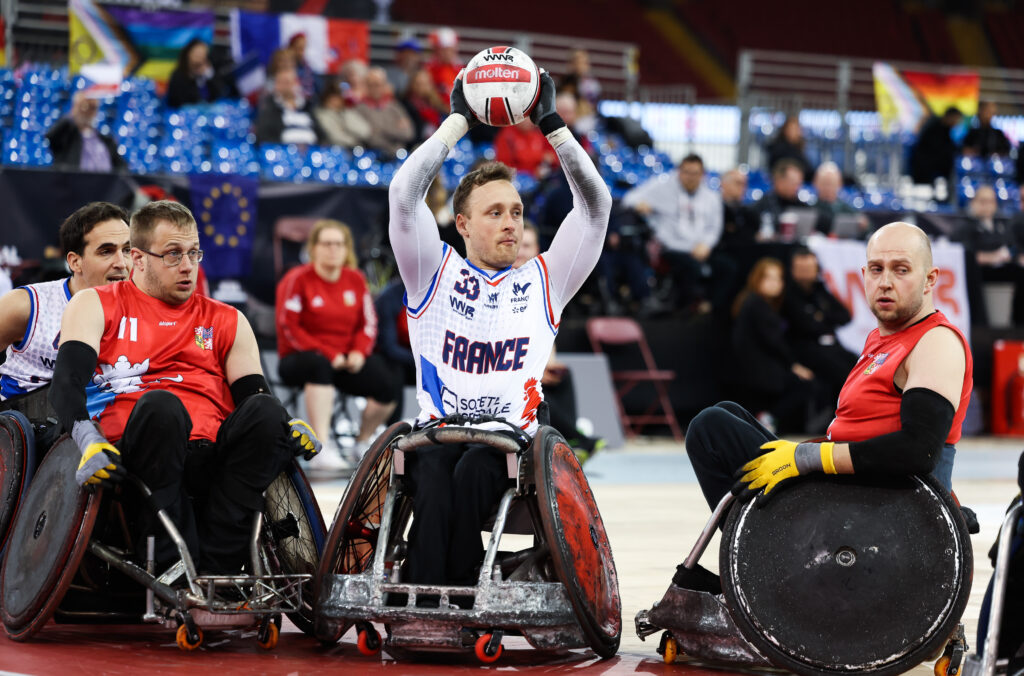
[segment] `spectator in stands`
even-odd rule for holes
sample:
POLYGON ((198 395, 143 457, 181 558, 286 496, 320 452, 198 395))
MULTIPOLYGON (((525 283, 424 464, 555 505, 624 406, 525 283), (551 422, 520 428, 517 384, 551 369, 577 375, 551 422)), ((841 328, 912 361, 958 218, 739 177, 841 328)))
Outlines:
POLYGON ((959 109, 950 105, 941 117, 931 115, 921 128, 916 142, 911 150, 910 163, 910 172, 913 182, 921 184, 930 184, 940 177, 950 182, 957 153, 957 147, 951 135, 952 130, 962 122, 963 116, 959 109))
MULTIPOLYGON (((845 349, 836 339, 836 330, 851 321, 850 311, 828 289, 821 279, 818 258, 809 248, 801 247, 794 251, 790 265, 791 283, 786 285, 781 312, 788 326, 787 337, 793 353, 816 375, 823 390, 822 404, 828 409, 823 411, 829 420, 821 420, 814 427, 824 428, 830 420, 838 395, 850 371, 856 362, 857 356, 845 349)), ((820 430, 810 428, 806 431, 816 432, 820 430)))
POLYGON ((736 272, 734 261, 714 250, 722 235, 723 211, 721 197, 704 183, 704 165, 700 155, 691 154, 684 157, 675 176, 664 174, 653 177, 624 195, 623 205, 646 217, 654 237, 660 246, 659 258, 666 263, 672 279, 677 310, 696 305, 699 311, 707 311, 711 307, 724 308, 728 301, 727 295, 736 272), (701 289, 701 280, 708 280, 711 288, 710 294, 701 289))
POLYGON ((300 32, 292 35, 289 40, 287 48, 292 54, 296 72, 303 96, 310 100, 315 100, 319 91, 319 85, 316 75, 307 62, 305 56, 307 41, 304 33, 300 32))
POLYGON ((335 82, 325 88, 320 100, 320 104, 313 112, 323 132, 322 142, 351 149, 356 146, 366 146, 372 134, 371 126, 357 109, 346 104, 340 88, 335 82))
POLYGON ((366 85, 366 95, 356 108, 367 120, 370 124, 372 132, 369 142, 370 147, 388 157, 394 157, 397 151, 403 148, 413 140, 415 133, 412 121, 402 105, 394 97, 384 69, 380 67, 373 67, 368 70, 365 81, 366 85))
MULTIPOLYGON (((405 97, 412 79, 422 68, 422 56, 421 47, 417 39, 411 35, 402 38, 395 47, 394 54, 394 63, 386 67, 387 77, 399 99, 405 97)), ((428 81, 432 81, 428 72, 428 81)))
POLYGON ((255 134, 259 143, 270 143, 310 145, 319 143, 324 134, 313 112, 312 102, 303 96, 295 68, 282 68, 276 72, 273 79, 272 90, 261 98, 258 109, 255 134))
POLYGON ((574 94, 577 102, 576 123, 575 131, 584 136, 595 128, 598 121, 596 113, 597 106, 600 99, 601 87, 600 82, 591 74, 590 60, 588 51, 579 47, 571 51, 566 74, 561 80, 558 86, 559 94, 574 94))
POLYGON ((580 109, 579 100, 576 94, 569 92, 560 92, 556 98, 556 111, 562 118, 574 136, 588 154, 592 152, 592 144, 585 134, 581 133, 579 129, 579 121, 578 114, 580 109))
POLYGON ((983 158, 987 158, 993 155, 1006 156, 1010 155, 1010 143, 1004 132, 992 125, 992 119, 996 113, 996 104, 991 101, 980 101, 978 105, 977 118, 977 124, 968 131, 962 142, 962 151, 964 155, 978 156, 983 158))
POLYGON ((529 174, 539 179, 546 177, 558 164, 557 157, 542 132, 528 118, 519 124, 501 128, 494 140, 495 159, 520 172, 529 174))
POLYGON ((342 463, 333 445, 330 425, 336 389, 346 393, 367 397, 355 454, 361 456, 372 440, 376 428, 390 417, 397 400, 396 387, 387 364, 372 352, 377 332, 377 320, 372 299, 364 277, 358 268, 350 228, 337 221, 325 219, 317 222, 311 230, 307 245, 310 262, 289 270, 278 283, 276 294, 276 319, 280 360, 279 371, 283 383, 291 387, 303 387, 308 420, 324 444, 325 469, 340 469, 342 463))
POLYGON ((1011 225, 1001 218, 997 218, 998 202, 996 192, 990 185, 980 185, 967 209, 971 219, 953 236, 963 243, 967 259, 967 284, 973 325, 988 325, 989 318, 982 286, 987 282, 1009 282, 1014 284, 1012 318, 1014 325, 1024 323, 1024 267, 1020 264, 1017 238, 1011 225))
POLYGON ((428 73, 424 68, 414 73, 401 102, 413 123, 415 130, 413 143, 421 142, 433 134, 440 124, 442 119, 448 114, 449 104, 441 99, 428 73))
POLYGON ((348 105, 356 105, 366 97, 366 79, 369 68, 362 59, 353 58, 343 63, 340 70, 342 91, 348 105))
POLYGON ((778 162, 784 159, 790 159, 797 163, 804 177, 811 175, 811 166, 805 154, 805 142, 800 124, 798 115, 791 115, 786 117, 776 136, 767 146, 768 160, 768 169, 773 172, 778 162))
POLYGON ((814 395, 813 383, 814 373, 796 359, 785 338, 786 323, 780 314, 784 291, 784 270, 781 262, 772 258, 762 258, 755 264, 748 277, 747 284, 737 297, 733 307, 734 323, 732 336, 733 362, 738 382, 742 383, 741 404, 750 411, 759 411, 758 418, 765 426, 777 432, 794 431, 803 433, 808 410, 814 395))
POLYGON ((433 52, 433 56, 426 66, 437 89, 443 100, 448 101, 450 96, 452 86, 456 77, 463 67, 457 53, 458 41, 458 35, 452 28, 442 27, 430 33, 430 41, 433 52))
POLYGON ((266 68, 268 84, 272 85, 274 78, 279 71, 296 68, 294 53, 287 47, 283 47, 275 50, 270 57, 266 68))
MULTIPOLYGON (((823 162, 814 173, 813 185, 817 194, 817 200, 815 207, 818 213, 816 225, 816 229, 824 235, 831 235, 833 228, 833 223, 836 216, 840 214, 855 214, 856 210, 850 205, 839 199, 839 192, 842 186, 842 175, 837 165, 833 162, 823 162)), ((863 219, 864 231, 867 227, 867 218, 863 219)))
POLYGON ((110 136, 100 133, 95 126, 99 104, 97 100, 80 90, 73 94, 71 112, 60 119, 46 132, 55 165, 86 171, 104 172, 125 168, 125 163, 117 153, 115 140, 110 136))
POLYGON ((807 208, 806 204, 799 199, 799 192, 804 180, 804 173, 799 162, 791 158, 782 158, 772 169, 772 189, 753 205, 753 211, 758 219, 758 228, 755 239, 762 242, 775 240, 780 230, 780 217, 788 211, 807 208))
POLYGON ((749 206, 744 204, 748 183, 747 174, 739 169, 732 169, 725 172, 721 177, 721 186, 720 190, 723 206, 723 231, 719 246, 725 249, 748 245, 754 243, 758 228, 757 217, 749 206))
MULTIPOLYGON (((400 276, 396 275, 380 294, 375 303, 378 322, 378 331, 375 352, 390 367, 392 380, 400 387, 416 385, 416 365, 410 342, 406 309, 404 304, 405 288, 400 276)), ((401 419, 402 400, 399 399, 388 421, 389 425, 401 419)))
POLYGON ((179 54, 176 66, 172 72, 168 83, 166 100, 169 107, 176 108, 184 105, 216 101, 229 93, 224 81, 217 75, 209 58, 209 46, 200 38, 192 38, 179 54))

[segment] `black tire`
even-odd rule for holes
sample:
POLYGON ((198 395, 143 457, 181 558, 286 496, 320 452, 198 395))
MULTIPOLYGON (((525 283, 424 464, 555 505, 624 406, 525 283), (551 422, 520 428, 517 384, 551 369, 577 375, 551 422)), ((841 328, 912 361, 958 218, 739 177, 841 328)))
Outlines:
POLYGON ((5 411, 0 414, 0 558, 2 558, 16 517, 19 503, 23 500, 36 466, 34 435, 31 425, 26 417, 18 411, 5 411))
MULTIPOLYGON (((264 520, 262 543, 264 554, 274 574, 316 574, 326 539, 326 527, 314 495, 308 482, 295 460, 272 482, 265 493, 264 520)), ((306 634, 313 635, 314 615, 314 588, 312 579, 301 588, 301 609, 287 615, 306 634)))
MULTIPOLYGON (((388 428, 370 447, 350 480, 339 506, 329 532, 315 582, 317 596, 322 593, 324 577, 329 575, 358 574, 368 569, 372 564, 377 545, 377 536, 387 492, 391 484, 392 454, 391 444, 394 439, 409 432, 410 426, 402 421, 388 428)), ((336 642, 351 624, 324 617, 318 613, 315 620, 315 636, 326 644, 336 642)))
POLYGON ((87 547, 99 508, 101 490, 89 494, 74 479, 81 453, 74 441, 65 435, 49 452, 39 468, 16 518, 0 577, 1 617, 8 637, 18 641, 26 640, 42 628, 56 610, 73 579, 87 547))
POLYGON ((725 598, 731 614, 744 636, 778 667, 800 674, 900 674, 936 654, 959 622, 970 593, 973 559, 969 536, 960 510, 948 492, 930 477, 837 477, 814 475, 787 484, 761 508, 751 503, 735 505, 726 521, 720 553, 720 568, 725 598))
POLYGON ((553 428, 544 426, 538 430, 532 446, 534 470, 539 508, 544 534, 549 546, 553 565, 558 577, 565 587, 583 632, 595 653, 604 658, 611 658, 618 651, 622 629, 621 604, 616 571, 608 538, 593 494, 575 455, 562 436, 553 428))

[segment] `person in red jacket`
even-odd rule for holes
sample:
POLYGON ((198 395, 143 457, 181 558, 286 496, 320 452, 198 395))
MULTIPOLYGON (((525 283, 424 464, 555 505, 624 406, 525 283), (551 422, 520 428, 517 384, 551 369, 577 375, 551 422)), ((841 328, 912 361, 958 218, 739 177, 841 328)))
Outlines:
MULTIPOLYGON (((377 332, 377 321, 373 302, 364 277, 357 267, 351 232, 347 226, 335 220, 323 219, 314 224, 307 243, 310 262, 289 270, 278 283, 276 295, 276 319, 281 380, 288 386, 304 388, 305 403, 310 424, 321 439, 328 441, 336 389, 367 398, 355 455, 367 447, 376 428, 390 416, 398 397, 390 369, 373 350, 377 332)), ((335 448, 324 453, 323 469, 343 469, 335 448)))
POLYGON ((548 175, 552 169, 558 167, 558 160, 543 133, 528 119, 519 124, 501 129, 494 141, 495 159, 519 171, 529 173, 540 180, 548 175))

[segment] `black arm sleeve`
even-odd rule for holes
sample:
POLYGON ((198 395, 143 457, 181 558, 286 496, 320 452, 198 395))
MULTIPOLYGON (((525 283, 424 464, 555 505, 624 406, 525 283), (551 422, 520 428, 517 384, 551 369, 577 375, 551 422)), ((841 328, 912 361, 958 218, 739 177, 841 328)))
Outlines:
POLYGON ((274 396, 267 381, 263 375, 259 374, 251 374, 239 378, 230 384, 229 388, 236 408, 248 397, 257 394, 266 394, 274 396))
POLYGON ((84 342, 70 341, 60 346, 54 369, 52 384, 49 390, 48 399, 65 431, 70 432, 76 421, 89 419, 85 390, 96 367, 98 356, 95 350, 84 342))
POLYGON ((848 444, 855 473, 922 474, 930 473, 936 466, 943 446, 951 428, 955 413, 954 407, 946 398, 932 390, 924 388, 914 388, 903 393, 900 410, 901 430, 863 441, 848 444))

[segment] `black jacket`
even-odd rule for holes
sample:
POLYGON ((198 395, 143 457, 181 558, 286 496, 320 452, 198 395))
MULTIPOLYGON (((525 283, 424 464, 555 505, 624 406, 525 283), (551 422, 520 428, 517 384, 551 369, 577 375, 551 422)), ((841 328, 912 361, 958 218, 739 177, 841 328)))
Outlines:
MULTIPOLYGON (((83 143, 83 136, 75 123, 68 115, 58 120, 45 134, 49 142, 55 165, 76 169, 80 169, 83 143)), ((112 169, 124 169, 126 164, 117 152, 116 145, 112 137, 97 133, 99 138, 110 154, 111 164, 112 169)))

